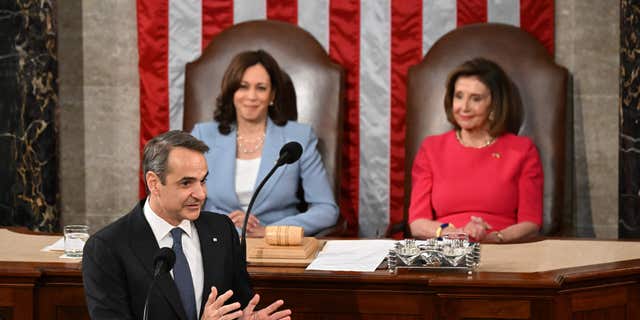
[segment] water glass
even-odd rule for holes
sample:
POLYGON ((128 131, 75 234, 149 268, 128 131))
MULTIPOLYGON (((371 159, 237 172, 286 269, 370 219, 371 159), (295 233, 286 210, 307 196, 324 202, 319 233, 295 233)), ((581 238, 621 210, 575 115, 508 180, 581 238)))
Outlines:
POLYGON ((451 234, 447 234, 443 236, 443 253, 448 262, 453 266, 457 266, 463 261, 466 256, 468 252, 469 242, 469 236, 465 233, 453 233, 451 234))
POLYGON ((64 252, 66 256, 73 257, 82 257, 83 252, 83 248, 85 244, 89 237, 89 227, 86 225, 68 225, 64 227, 64 252))

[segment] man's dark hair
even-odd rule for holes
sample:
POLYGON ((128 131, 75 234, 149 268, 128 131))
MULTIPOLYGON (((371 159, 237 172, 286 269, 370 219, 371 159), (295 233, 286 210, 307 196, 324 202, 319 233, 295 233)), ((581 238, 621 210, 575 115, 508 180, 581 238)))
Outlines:
POLYGON ((209 148, 206 144, 187 133, 180 130, 173 130, 159 135, 148 141, 144 148, 143 157, 143 172, 147 194, 150 192, 146 180, 146 172, 153 172, 158 175, 162 184, 165 184, 167 171, 169 152, 176 147, 182 147, 190 150, 197 151, 203 154, 208 152, 209 148))

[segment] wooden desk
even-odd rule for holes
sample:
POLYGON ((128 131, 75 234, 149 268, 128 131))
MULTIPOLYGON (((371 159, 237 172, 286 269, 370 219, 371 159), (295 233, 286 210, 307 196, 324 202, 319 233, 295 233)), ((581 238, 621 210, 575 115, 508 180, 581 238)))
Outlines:
POLYGON ((57 240, 60 236, 47 236, 30 233, 18 233, 4 229, 0 229, 0 292, 0 319, 13 319, 17 320, 28 319, 89 319, 86 308, 79 260, 63 259, 59 258, 61 252, 42 252, 41 249, 57 240))
MULTIPOLYGON (((640 258, 624 261, 618 261, 535 272, 490 271, 502 265, 492 266, 496 253, 488 250, 481 261, 487 261, 488 267, 470 276, 460 273, 410 273, 390 274, 384 270, 368 273, 306 271, 302 268, 286 267, 248 267, 255 291, 261 294, 263 302, 270 302, 280 298, 284 299, 287 307, 292 309, 294 319, 640 319, 640 258)), ((0 319, 88 319, 85 306, 79 263, 59 259, 57 253, 39 252, 41 241, 46 244, 53 242, 55 238, 41 236, 11 243, 10 248, 0 249, 0 319), (32 250, 22 262, 13 255, 6 255, 18 246, 22 253, 32 250)), ((618 249, 625 248, 626 242, 591 241, 584 244, 603 244, 618 249)), ((533 257, 540 261, 534 268, 544 268, 553 266, 543 261, 543 257, 533 257)), ((0 229, 0 239, 5 247, 7 233, 0 229)), ((607 259, 620 259, 624 253, 610 255, 607 259)), ((514 247, 502 246, 498 252, 508 252, 514 247)), ((516 264, 522 258, 503 265, 516 264)), ((571 257, 572 252, 565 252, 564 256, 571 257)), ((594 260, 602 261, 601 253, 594 260)))

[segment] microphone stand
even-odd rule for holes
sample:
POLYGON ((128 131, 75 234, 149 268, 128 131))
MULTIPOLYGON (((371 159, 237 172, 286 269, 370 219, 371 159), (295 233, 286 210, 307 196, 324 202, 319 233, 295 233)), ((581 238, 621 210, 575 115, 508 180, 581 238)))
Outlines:
POLYGON ((274 166, 262 180, 251 197, 243 222, 240 247, 241 247, 242 260, 246 263, 246 232, 248 219, 257 196, 265 184, 273 174, 277 168, 285 164, 291 164, 299 159, 303 151, 301 145, 297 142, 293 141, 287 143, 281 148, 279 157, 274 166))
POLYGON ((253 194, 251 198, 244 218, 242 230, 241 240, 241 249, 244 261, 246 261, 246 231, 248 222, 248 218, 256 198, 258 194, 270 177, 274 174, 275 170, 283 164, 279 160, 276 164, 268 173, 258 186, 253 194))
POLYGON ((143 320, 147 320, 149 315, 149 305, 150 295, 158 279, 162 274, 167 273, 172 269, 175 262, 175 254, 171 248, 161 248, 154 259, 154 265, 153 278, 146 295, 143 312, 143 320))
POLYGON ((147 320, 148 318, 148 307, 150 295, 155 284, 157 279, 157 277, 154 277, 151 284, 148 289, 144 305, 143 318, 143 320, 147 320))

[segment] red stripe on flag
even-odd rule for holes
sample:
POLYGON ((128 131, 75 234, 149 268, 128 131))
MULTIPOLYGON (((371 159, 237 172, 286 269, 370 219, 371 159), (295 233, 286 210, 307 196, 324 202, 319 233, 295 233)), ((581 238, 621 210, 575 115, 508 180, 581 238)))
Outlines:
POLYGON ((202 44, 201 51, 203 51, 214 37, 225 29, 233 25, 233 0, 202 0, 202 44))
MULTIPOLYGON (((390 204, 390 226, 403 222, 405 153, 404 143, 406 132, 406 82, 409 67, 420 62, 422 55, 422 9, 422 0, 407 0, 403 1, 392 1, 391 6, 391 108, 390 131, 390 188, 389 192, 390 204)), ((396 237, 402 237, 402 234, 397 234, 396 237)))
POLYGON ((342 216, 347 220, 349 234, 357 237, 358 225, 359 164, 359 111, 360 29, 360 10, 359 1, 330 0, 329 37, 330 46, 329 55, 336 62, 344 67, 346 78, 345 84, 346 88, 346 106, 344 127, 341 191, 341 196, 339 200, 342 216))
POLYGON ((554 55, 554 0, 520 0, 520 27, 530 33, 541 42, 552 56, 554 55))
POLYGON ((479 23, 483 23, 487 22, 487 0, 457 0, 457 23, 456 21, 458 27, 470 24, 479 23))
POLYGON ((267 19, 272 20, 277 20, 293 24, 297 24, 297 17, 298 13, 297 0, 267 0, 267 19))
MULTIPOLYGON (((140 94, 140 148, 141 160, 143 149, 148 140, 161 133, 168 131, 169 127, 168 51, 168 0, 137 0, 137 9, 138 40, 139 62, 140 94)), ((140 173, 139 195, 142 200, 146 195, 143 178, 140 173)))

